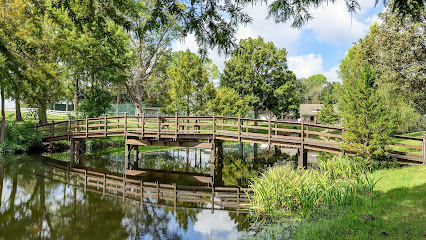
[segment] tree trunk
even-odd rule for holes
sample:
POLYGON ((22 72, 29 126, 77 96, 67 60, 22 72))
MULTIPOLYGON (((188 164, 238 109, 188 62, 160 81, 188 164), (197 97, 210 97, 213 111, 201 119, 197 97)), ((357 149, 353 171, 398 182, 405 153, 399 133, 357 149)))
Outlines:
POLYGON ((18 122, 23 122, 23 120, 21 112, 20 96, 19 92, 16 92, 15 99, 15 104, 16 120, 18 122))
POLYGON ((67 99, 66 103, 66 107, 65 111, 68 112, 69 110, 69 103, 67 99))
POLYGON ((5 115, 5 96, 4 87, 2 86, 0 87, 1 101, 1 123, 0 138, 0 142, 3 142, 5 139, 6 124, 5 123, 6 120, 5 115))
POLYGON ((74 82, 75 86, 74 99, 74 110, 75 112, 79 104, 79 81, 78 76, 75 76, 75 84, 74 82))
POLYGON ((119 114, 119 110, 120 100, 120 94, 118 94, 117 97, 117 110, 116 111, 118 112, 116 113, 118 117, 119 114))
POLYGON ((48 124, 47 117, 47 104, 45 103, 43 104, 41 104, 38 109, 39 124, 44 125, 44 124, 48 124))

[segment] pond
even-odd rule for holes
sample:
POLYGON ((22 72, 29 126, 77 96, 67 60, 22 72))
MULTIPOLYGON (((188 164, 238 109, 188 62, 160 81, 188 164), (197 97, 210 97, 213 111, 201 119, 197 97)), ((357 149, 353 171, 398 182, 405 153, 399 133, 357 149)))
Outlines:
MULTIPOLYGON (((159 187, 175 186, 176 201, 168 199, 159 191, 164 199, 159 198, 155 199, 155 191, 147 190, 139 192, 131 187, 132 178, 122 177, 124 170, 124 157, 121 153, 109 155, 94 153, 86 155, 84 160, 86 167, 93 169, 93 174, 100 172, 111 174, 112 177, 128 183, 122 195, 119 190, 103 189, 94 183, 88 184, 87 176, 91 176, 87 170, 84 174, 62 167, 59 161, 41 156, 12 156, 0 158, 0 238, 11 239, 31 239, 35 238, 52 239, 237 239, 244 234, 251 234, 250 221, 247 211, 219 204, 229 197, 216 192, 212 198, 207 194, 196 196, 186 188, 198 186, 198 192, 207 184, 190 182, 166 184, 159 184, 165 179, 155 179, 159 187), (86 176, 86 182, 80 180, 86 176), (133 197, 141 193, 142 197, 133 197), (213 198, 213 204, 209 201, 213 198)), ((244 148, 244 155, 242 159, 239 145, 225 145, 225 158, 220 169, 221 181, 224 191, 233 186, 243 186, 248 184, 249 177, 268 166, 284 159, 282 154, 273 154, 269 151, 259 150, 257 159, 253 157, 253 146, 246 144, 244 148)), ((210 174, 210 154, 208 150, 192 149, 172 149, 158 152, 142 153, 139 169, 165 170, 188 174, 210 174)), ((237 201, 243 201, 245 193, 240 193, 237 201)), ((62 159, 66 154, 52 156, 62 159)), ((149 188, 149 182, 142 186, 149 188)))

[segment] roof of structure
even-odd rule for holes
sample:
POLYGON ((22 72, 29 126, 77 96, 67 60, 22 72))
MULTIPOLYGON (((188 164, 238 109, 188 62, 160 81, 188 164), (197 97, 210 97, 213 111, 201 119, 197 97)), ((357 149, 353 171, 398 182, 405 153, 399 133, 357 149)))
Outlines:
POLYGON ((323 104, 300 104, 300 115, 305 116, 310 115, 310 116, 314 115, 318 115, 319 112, 322 108, 323 104))

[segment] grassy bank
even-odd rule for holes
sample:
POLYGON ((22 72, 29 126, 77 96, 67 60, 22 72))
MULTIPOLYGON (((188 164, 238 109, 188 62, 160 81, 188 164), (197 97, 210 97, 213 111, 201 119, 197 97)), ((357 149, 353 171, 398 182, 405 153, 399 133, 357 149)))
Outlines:
POLYGON ((291 233, 291 239, 425 239, 426 235, 425 225, 426 219, 426 198, 424 197, 426 193, 426 166, 413 166, 402 168, 379 170, 371 174, 371 178, 379 180, 375 186, 375 191, 356 202, 347 206, 336 207, 324 209, 313 214, 302 221, 292 223, 293 228, 288 228, 288 221, 275 221, 275 223, 265 227, 263 233, 259 234, 256 238, 265 239, 282 239, 291 233))

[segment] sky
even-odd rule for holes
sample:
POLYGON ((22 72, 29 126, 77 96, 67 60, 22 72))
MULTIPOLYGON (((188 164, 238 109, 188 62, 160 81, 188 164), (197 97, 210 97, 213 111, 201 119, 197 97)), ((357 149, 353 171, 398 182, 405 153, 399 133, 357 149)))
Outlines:
MULTIPOLYGON (((346 8, 345 1, 340 0, 333 4, 315 9, 314 8, 311 12, 314 19, 300 29, 293 29, 290 27, 291 23, 281 23, 277 24, 272 20, 267 20, 267 5, 252 6, 245 8, 246 12, 254 19, 251 24, 239 26, 236 37, 238 43, 239 39, 263 37, 264 41, 274 43, 276 47, 284 48, 288 51, 287 60, 289 69, 295 73, 297 78, 308 77, 317 74, 324 74, 329 82, 341 81, 338 77, 336 71, 338 67, 340 60, 343 59, 348 49, 368 32, 370 24, 378 20, 377 14, 383 11, 385 7, 381 4, 374 8, 374 0, 360 0, 362 9, 355 14, 349 13, 346 8)), ((184 41, 175 42, 171 47, 175 50, 184 50, 188 49, 195 53, 198 49, 193 35, 189 35, 184 41)), ((224 68, 224 63, 229 57, 217 55, 217 51, 213 49, 209 51, 209 56, 218 67, 221 72, 224 68)))

